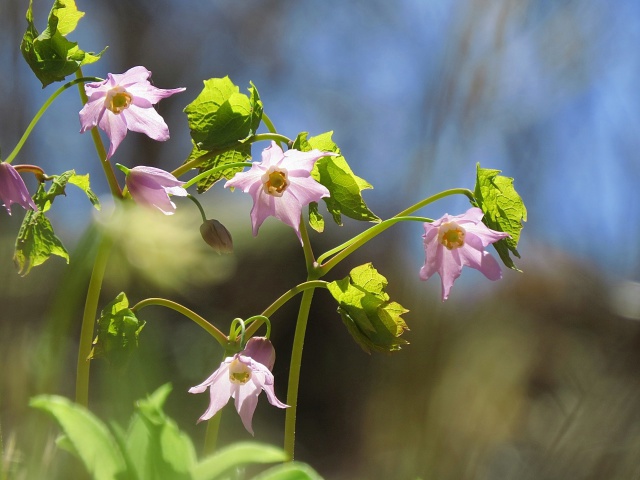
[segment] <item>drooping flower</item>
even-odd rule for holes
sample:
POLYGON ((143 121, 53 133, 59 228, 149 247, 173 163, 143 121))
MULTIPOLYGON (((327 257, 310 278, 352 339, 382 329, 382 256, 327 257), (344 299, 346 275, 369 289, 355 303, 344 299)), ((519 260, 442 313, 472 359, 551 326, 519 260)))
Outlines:
POLYGON ((100 82, 93 82, 85 84, 85 91, 88 97, 88 101, 79 113, 82 133, 96 126, 105 131, 110 140, 110 145, 107 155, 107 159, 111 157, 129 130, 145 134, 156 141, 165 141, 169 139, 169 130, 163 119, 152 107, 162 99, 185 90, 185 88, 167 89, 160 89, 151 85, 148 79, 151 75, 150 71, 141 66, 136 66, 121 74, 108 74, 107 79, 100 82))
POLYGON ((299 228, 302 208, 312 202, 316 202, 330 194, 327 188, 312 178, 310 174, 316 161, 323 157, 336 154, 315 149, 310 151, 304 152, 293 149, 284 152, 273 140, 271 145, 263 150, 261 163, 254 163, 248 171, 238 173, 230 180, 225 183, 224 187, 236 187, 249 194, 253 197, 253 206, 251 213, 253 236, 257 235, 259 228, 267 217, 272 216, 277 218, 294 229, 298 237, 302 241, 299 228))
POLYGON ((152 206, 158 209, 166 215, 172 215, 176 209, 176 205, 169 199, 169 194, 179 196, 187 196, 188 192, 181 186, 186 182, 179 181, 174 175, 161 169, 145 166, 139 166, 129 169, 118 164, 116 165, 127 174, 125 182, 128 189, 135 202, 147 206, 152 206))
POLYGON ((4 162, 0 162, 0 197, 9 215, 11 215, 11 206, 14 202, 20 205, 25 209, 39 210, 31 197, 23 180, 17 171, 11 164, 4 162))
POLYGON ((227 404, 230 398, 234 398, 236 409, 247 431, 253 435, 252 420, 258 401, 259 394, 264 390, 270 404, 279 408, 287 408, 288 406, 277 399, 274 390, 274 378, 271 372, 275 361, 275 351, 270 341, 263 337, 253 337, 247 343, 244 350, 234 356, 226 358, 215 372, 202 383, 189 389, 189 393, 203 393, 208 387, 210 392, 210 405, 197 422, 212 418, 215 414, 227 404))
POLYGON ((446 300, 455 281, 460 275, 464 265, 478 270, 491 280, 498 280, 503 276, 498 263, 484 248, 493 243, 509 236, 507 233, 491 230, 482 223, 483 213, 481 209, 473 207, 463 214, 456 216, 445 215, 441 218, 431 223, 424 223, 425 234, 423 234, 426 258, 424 266, 420 269, 420 278, 427 281, 434 273, 438 273, 441 279, 442 289, 442 301, 446 300))

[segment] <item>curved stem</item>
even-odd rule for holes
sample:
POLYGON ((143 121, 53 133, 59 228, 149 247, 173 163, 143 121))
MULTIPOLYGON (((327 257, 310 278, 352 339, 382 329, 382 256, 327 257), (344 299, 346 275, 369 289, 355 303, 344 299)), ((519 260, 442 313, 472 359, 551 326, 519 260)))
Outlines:
POLYGON ((217 340, 223 348, 226 348, 229 339, 223 333, 201 316, 189 309, 175 302, 162 298, 149 298, 139 302, 130 309, 135 312, 145 307, 153 305, 164 306, 180 313, 193 321, 205 330, 217 340))
MULTIPOLYGON (((123 198, 123 194, 114 172, 113 167, 107 158, 107 153, 99 133, 97 127, 93 127, 90 132, 94 144, 102 167, 110 189, 111 193, 114 198, 123 198)), ((78 89, 83 105, 87 104, 88 98, 84 89, 79 83, 78 85, 78 89)), ((82 78, 82 71, 80 67, 76 72, 76 78, 82 78)))
POLYGON ((476 202, 474 192, 468 189, 460 188, 455 188, 453 189, 449 189, 439 193, 431 196, 421 201, 398 213, 393 217, 399 217, 409 215, 415 211, 425 206, 438 200, 452 195, 459 194, 467 196, 472 203, 476 202))
POLYGON ((89 356, 91 352, 94 330, 101 287, 112 245, 112 241, 109 236, 105 235, 101 240, 92 271, 85 303, 79 345, 77 363, 76 390, 76 403, 88 407, 90 363, 89 356))
POLYGON ((58 88, 47 100, 38 111, 28 126, 18 143, 5 161, 7 163, 11 163, 17 155, 26 141, 31 132, 39 120, 58 95, 59 95, 64 91, 74 85, 91 81, 102 81, 102 79, 95 77, 81 77, 81 76, 67 83, 58 88))
POLYGON ((239 167, 249 167, 253 164, 250 162, 236 162, 215 167, 200 173, 186 182, 182 187, 186 189, 195 184, 200 180, 209 176, 218 171, 225 170, 230 168, 239 167))
POLYGON ((347 242, 325 253, 319 257, 318 261, 322 261, 330 256, 336 254, 328 261, 318 268, 320 278, 325 275, 339 263, 356 250, 375 237, 398 222, 407 221, 415 221, 423 223, 433 221, 432 219, 424 217, 404 216, 400 217, 393 217, 382 222, 361 233, 347 242))
MULTIPOLYGON (((321 280, 315 280, 302 283, 290 289, 281 296, 261 313, 261 316, 269 318, 280 308, 286 303, 298 294, 310 289, 321 288, 327 288, 328 282, 321 280)), ((246 335, 250 337, 253 336, 263 323, 259 318, 247 328, 246 335)))
POLYGON ((273 123, 266 113, 262 112, 262 120, 269 131, 269 132, 273 133, 277 133, 277 131, 273 123))
POLYGON ((281 134, 275 133, 265 133, 261 134, 256 134, 248 138, 244 143, 254 143, 259 141, 272 140, 279 142, 283 142, 290 146, 293 144, 293 140, 281 134))
POLYGON ((198 200, 192 195, 188 193, 187 198, 188 198, 195 203, 201 215, 203 222, 207 221, 206 215, 202 206, 198 200))
POLYGON ((288 456, 289 460, 294 460, 296 418, 299 384, 302 356, 307 323, 314 291, 314 289, 307 289, 303 294, 297 319, 296 327, 293 344, 288 382, 287 403, 290 407, 286 409, 284 440, 284 449, 288 456))

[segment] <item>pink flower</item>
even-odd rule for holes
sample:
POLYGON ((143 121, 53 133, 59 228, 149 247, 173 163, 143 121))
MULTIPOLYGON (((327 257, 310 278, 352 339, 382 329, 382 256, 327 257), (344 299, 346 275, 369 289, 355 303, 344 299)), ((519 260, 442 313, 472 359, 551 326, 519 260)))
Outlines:
POLYGON ((264 390, 270 403, 279 408, 285 408, 289 406, 277 400, 274 390, 274 378, 271 372, 275 361, 275 351, 270 341, 263 337, 253 337, 247 343, 243 351, 231 357, 227 357, 216 371, 202 383, 189 389, 189 393, 203 393, 208 387, 210 391, 210 405, 198 421, 208 420, 227 404, 230 398, 235 398, 235 407, 247 431, 253 435, 252 424, 252 418, 257 405, 259 394, 264 390))
POLYGON ((258 229, 267 217, 272 216, 277 218, 294 229, 302 244, 300 232, 301 211, 303 207, 330 195, 328 189, 312 178, 310 174, 316 161, 322 157, 336 154, 315 149, 310 151, 304 152, 293 149, 284 152, 273 140, 271 146, 264 149, 262 153, 262 162, 253 164, 249 171, 241 172, 225 183, 224 187, 236 187, 251 195, 254 201, 251 216, 254 236, 258 234, 258 229))
POLYGON ((11 207, 12 203, 16 203, 20 205, 25 209, 39 210, 30 195, 23 180, 17 171, 11 164, 4 162, 0 162, 0 197, 9 215, 11 215, 11 207))
POLYGON ((166 215, 171 215, 176 211, 176 206, 169 198, 169 194, 179 196, 188 196, 187 192, 182 186, 185 182, 179 181, 175 176, 170 173, 158 168, 143 166, 139 166, 129 169, 118 164, 116 165, 127 174, 125 182, 128 189, 133 199, 138 203, 142 205, 155 207, 166 215))
POLYGON ((160 89, 152 86, 148 80, 152 72, 141 66, 136 66, 121 74, 108 74, 107 79, 101 82, 94 82, 85 84, 85 91, 88 97, 88 101, 79 113, 82 133, 96 126, 105 131, 111 141, 107 157, 110 158, 126 135, 127 130, 143 133, 156 141, 166 141, 169 137, 169 130, 162 117, 154 110, 153 105, 157 103, 162 99, 185 90, 185 88, 167 89, 160 89))
POLYGON ((456 280, 460 275, 464 265, 478 270, 491 280, 498 280, 503 276, 498 262, 483 248, 510 235, 506 233, 491 230, 482 223, 483 211, 478 208, 470 208, 466 213, 456 216, 445 215, 432 223, 424 223, 425 234, 423 234, 426 258, 424 266, 420 269, 420 276, 421 280, 427 280, 436 272, 441 276, 442 296, 443 301, 448 298, 450 290, 456 280))

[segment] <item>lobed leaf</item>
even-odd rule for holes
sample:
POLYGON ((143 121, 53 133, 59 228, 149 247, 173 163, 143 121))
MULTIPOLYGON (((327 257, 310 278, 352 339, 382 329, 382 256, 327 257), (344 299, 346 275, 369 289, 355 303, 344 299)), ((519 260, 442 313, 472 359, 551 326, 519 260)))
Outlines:
POLYGON ((400 337, 408 328, 401 316, 409 311, 397 303, 390 301, 388 294, 385 292, 387 284, 386 278, 378 273, 370 262, 353 269, 348 277, 328 284, 328 289, 339 305, 338 310, 346 327, 357 343, 368 353, 372 351, 387 352, 398 350, 408 342, 400 337))
POLYGON ((21 43, 21 52, 32 70, 44 87, 56 81, 61 81, 78 70, 83 65, 92 63, 99 60, 104 51, 97 54, 86 52, 79 48, 76 42, 69 41, 66 36, 74 30, 84 13, 78 10, 74 0, 56 0, 50 12, 46 28, 40 35, 33 22, 32 0, 30 0, 26 15, 27 27, 21 43))
POLYGON ((337 146, 331 139, 333 132, 329 132, 307 139, 307 132, 299 134, 292 147, 302 151, 317 149, 322 151, 339 153, 339 156, 329 156, 321 158, 317 161, 311 174, 313 178, 326 187, 330 192, 330 197, 322 198, 337 225, 342 225, 342 215, 361 221, 379 222, 380 218, 368 208, 361 194, 362 190, 373 188, 370 184, 353 173, 337 146))
POLYGON ((139 336, 146 323, 138 318, 129 308, 129 303, 125 293, 121 292, 115 299, 104 307, 97 322, 97 335, 93 342, 93 347, 89 355, 89 359, 104 358, 112 365, 116 367, 123 366, 127 362, 132 351, 137 350, 139 336))
POLYGON ((522 199, 513 186, 513 178, 499 175, 500 170, 481 168, 478 163, 476 183, 474 194, 477 205, 484 213, 483 222, 491 229, 508 233, 510 237, 501 240, 493 244, 504 264, 509 268, 519 271, 510 256, 510 252, 520 259, 517 247, 523 226, 521 222, 527 220, 527 212, 522 199))
POLYGON ((239 147, 242 141, 256 132, 262 118, 263 106, 256 88, 252 83, 249 89, 250 96, 239 93, 239 88, 227 77, 221 78, 212 78, 204 81, 204 88, 194 101, 183 110, 187 115, 191 136, 197 149, 205 152, 216 151, 221 151, 235 147, 239 147))

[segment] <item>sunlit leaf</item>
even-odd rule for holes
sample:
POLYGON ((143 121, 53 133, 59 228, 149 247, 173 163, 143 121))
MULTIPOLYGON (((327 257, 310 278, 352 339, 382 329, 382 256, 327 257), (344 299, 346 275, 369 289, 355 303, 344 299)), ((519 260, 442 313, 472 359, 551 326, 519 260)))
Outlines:
POLYGON ((330 197, 322 198, 337 225, 342 225, 342 215, 361 221, 379 222, 380 220, 367 206, 361 194, 362 190, 373 188, 370 184, 353 173, 338 147, 331 139, 333 132, 329 132, 307 139, 307 132, 300 133, 294 143, 293 148, 303 151, 318 149, 322 151, 339 153, 339 156, 326 156, 317 161, 312 172, 312 177, 327 188, 330 193, 330 197))
POLYGON ((328 289, 339 305, 338 310, 349 332, 360 346, 368 353, 372 351, 387 352, 398 350, 408 342, 400 337, 408 328, 401 316, 409 311, 397 303, 390 300, 386 292, 387 282, 386 278, 378 273, 370 262, 353 269, 348 277, 328 284, 328 289))
POLYGON ((523 227, 522 222, 527 220, 527 212, 522 199, 513 186, 513 178, 499 175, 500 170, 481 168, 478 163, 476 184, 474 193, 477 202, 477 206, 483 210, 484 214, 483 222, 491 229, 508 233, 510 237, 501 240, 493 244, 504 264, 509 268, 518 270, 510 256, 509 251, 520 259, 520 255, 517 249, 521 231, 523 227))

